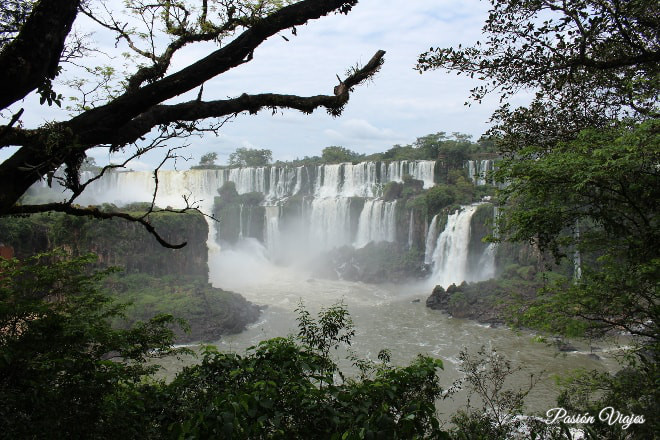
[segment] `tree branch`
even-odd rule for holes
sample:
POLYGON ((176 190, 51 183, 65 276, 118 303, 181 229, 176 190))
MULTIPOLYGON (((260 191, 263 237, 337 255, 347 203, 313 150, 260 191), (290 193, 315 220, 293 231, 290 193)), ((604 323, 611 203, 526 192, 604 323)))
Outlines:
MULTIPOLYGON (((134 90, 130 90, 105 105, 86 111, 66 122, 56 123, 32 130, 21 130, 11 127, 0 141, 0 145, 18 145, 23 146, 0 165, 0 176, 3 182, 3 190, 0 194, 0 214, 7 213, 31 185, 66 162, 84 156, 85 151, 98 145, 125 143, 137 137, 118 134, 124 129, 146 133, 152 126, 147 122, 187 120, 167 112, 169 107, 159 105, 163 102, 198 87, 208 80, 252 59, 254 49, 271 36, 282 30, 301 25, 335 11, 346 14, 359 0, 303 0, 275 11, 254 23, 228 44, 196 62, 177 72, 134 90)), ((372 76, 381 64, 384 52, 380 52, 362 69, 357 70, 336 87, 334 96, 302 98, 293 96, 278 99, 276 95, 265 95, 255 101, 246 95, 224 103, 197 103, 197 107, 188 103, 179 104, 178 110, 187 110, 190 116, 203 110, 210 116, 221 116, 246 111, 256 111, 264 106, 299 108, 303 111, 310 111, 319 106, 325 106, 333 114, 339 114, 348 97, 352 87, 372 76), (216 104, 224 109, 210 110, 216 104)), ((57 3, 57 0, 44 0, 45 3, 57 3)))
POLYGON ((357 0, 305 0, 283 8, 254 24, 231 42, 200 60, 173 74, 133 91, 129 91, 108 104, 86 112, 72 119, 68 124, 75 132, 83 134, 88 139, 100 137, 105 138, 132 119, 147 111, 151 107, 195 88, 214 77, 250 60, 255 49, 264 41, 281 30, 304 24, 309 20, 316 19, 338 9, 343 11, 357 3, 357 0), (97 124, 100 120, 104 121, 103 125, 97 124))
MULTIPOLYGON (((12 215, 31 214, 47 212, 61 212, 69 215, 91 217, 101 219, 121 218, 130 221, 140 223, 163 247, 174 249, 179 249, 185 246, 187 242, 176 244, 171 244, 159 235, 154 226, 149 223, 148 218, 135 217, 127 213, 119 212, 105 212, 94 206, 89 206, 84 208, 78 205, 71 205, 63 203, 49 203, 38 205, 20 205, 12 207, 7 214, 12 215)), ((153 211, 156 212, 174 212, 183 213, 193 208, 185 208, 181 210, 171 210, 153 211)))
POLYGON ((204 102, 196 100, 174 105, 162 105, 156 106, 123 126, 118 130, 112 141, 115 145, 123 145, 134 141, 149 132, 154 126, 179 121, 192 121, 206 118, 226 116, 246 111, 253 115, 264 108, 289 108, 298 110, 304 113, 310 113, 319 107, 325 107, 331 115, 338 116, 349 99, 352 88, 376 74, 383 62, 385 51, 379 50, 363 68, 357 70, 334 88, 334 95, 319 95, 307 97, 292 95, 268 94, 249 95, 244 94, 237 98, 204 102))
POLYGON ((77 11, 80 0, 41 0, 35 4, 35 7, 16 38, 5 46, 0 53, 0 85, 0 110, 23 98, 32 91, 38 88, 47 79, 51 79, 56 76, 60 57, 63 51, 65 40, 77 15, 77 11))

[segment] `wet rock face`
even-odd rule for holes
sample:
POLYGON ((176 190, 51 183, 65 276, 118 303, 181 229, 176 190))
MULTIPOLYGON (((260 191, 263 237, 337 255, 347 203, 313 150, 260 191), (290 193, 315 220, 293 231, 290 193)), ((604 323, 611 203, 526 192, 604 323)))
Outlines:
POLYGON ((205 293, 204 301, 207 307, 201 314, 184 317, 189 324, 189 332, 176 331, 177 343, 196 342, 215 342, 225 335, 239 333, 245 330, 248 325, 256 321, 259 317, 263 307, 253 304, 240 295, 230 292, 223 292, 228 296, 221 301, 214 301, 212 294, 205 293))
POLYGON ((426 301, 426 306, 435 310, 441 310, 456 318, 471 319, 483 324, 500 325, 505 322, 505 309, 498 305, 494 297, 483 293, 489 290, 484 288, 488 282, 478 283, 470 285, 464 282, 460 285, 452 284, 445 290, 442 286, 438 285, 434 288, 431 294, 426 301))
POLYGON ((447 310, 449 299, 447 294, 442 286, 436 285, 431 294, 426 300, 426 306, 434 310, 447 310))

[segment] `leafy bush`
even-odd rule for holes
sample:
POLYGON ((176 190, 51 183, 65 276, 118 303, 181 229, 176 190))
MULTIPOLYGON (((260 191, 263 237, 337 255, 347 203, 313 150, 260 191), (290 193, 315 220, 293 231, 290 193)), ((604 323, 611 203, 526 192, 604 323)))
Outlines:
POLYGON ((96 283, 104 273, 87 275, 84 269, 96 259, 92 255, 66 261, 61 253, 39 255, 23 261, 0 259, 0 433, 5 438, 89 438, 104 437, 119 424, 128 432, 134 429, 143 433, 148 429, 139 415, 130 411, 139 401, 129 406, 115 405, 122 394, 140 391, 143 378, 153 373, 158 368, 146 362, 150 358, 172 353, 173 332, 169 329, 172 316, 159 315, 148 321, 138 323, 129 330, 112 329, 108 319, 121 314, 122 308, 97 290, 96 283))
POLYGON ((342 373, 330 354, 340 345, 349 345, 354 332, 346 307, 342 303, 323 310, 315 321, 301 305, 299 311, 299 335, 268 340, 250 348, 244 356, 219 352, 207 346, 200 364, 187 367, 168 385, 153 378, 157 365, 145 363, 150 358, 172 353, 171 316, 159 316, 125 331, 112 328, 109 321, 121 315, 124 306, 116 305, 96 287, 104 273, 85 274, 93 257, 65 260, 61 254, 50 254, 23 261, 0 259, 0 430, 8 438, 271 438, 326 439, 391 438, 443 438, 435 414, 435 401, 442 393, 436 373, 442 361, 420 356, 409 367, 391 367, 388 352, 380 352, 378 363, 350 356, 361 377, 352 379, 342 373))

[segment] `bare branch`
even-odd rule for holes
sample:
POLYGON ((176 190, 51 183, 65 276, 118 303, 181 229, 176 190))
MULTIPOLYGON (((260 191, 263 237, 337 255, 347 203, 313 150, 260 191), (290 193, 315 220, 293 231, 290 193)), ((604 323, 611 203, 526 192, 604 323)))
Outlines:
POLYGON ((363 68, 357 69, 347 78, 334 88, 334 95, 319 95, 307 97, 292 95, 268 94, 249 95, 245 94, 233 99, 212 101, 190 101, 182 104, 156 106, 123 126, 116 134, 112 141, 116 144, 120 145, 132 142, 149 132, 153 126, 170 123, 176 121, 193 121, 213 117, 220 117, 248 111, 252 115, 265 108, 288 108, 298 110, 304 113, 310 113, 319 107, 325 107, 331 115, 338 116, 348 101, 353 87, 368 79, 378 72, 382 64, 385 52, 381 50, 377 52, 363 68))
MULTIPOLYGON (((154 226, 149 223, 148 218, 135 217, 127 213, 119 212, 106 212, 101 210, 95 206, 82 207, 77 205, 72 205, 65 203, 49 203, 38 205, 20 205, 14 206, 6 213, 9 215, 31 214, 47 212, 61 212, 69 215, 91 217, 101 219, 121 218, 125 220, 139 223, 164 247, 174 249, 179 249, 185 246, 187 242, 176 244, 171 244, 159 235, 154 226)), ((182 213, 189 211, 192 208, 186 208, 179 210, 162 210, 162 211, 182 213)))

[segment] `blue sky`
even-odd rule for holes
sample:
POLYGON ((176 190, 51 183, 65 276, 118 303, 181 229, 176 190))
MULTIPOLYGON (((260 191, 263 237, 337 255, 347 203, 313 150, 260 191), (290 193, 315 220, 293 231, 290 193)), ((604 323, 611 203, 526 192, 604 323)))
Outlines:
MULTIPOLYGON (((333 15, 313 21, 297 30, 297 36, 284 32, 289 42, 277 34, 256 50, 253 61, 204 84, 204 100, 238 96, 243 93, 291 93, 301 95, 330 94, 337 83, 336 75, 343 77, 346 70, 357 63, 366 63, 379 48, 387 51, 383 68, 373 81, 356 88, 342 116, 334 119, 321 109, 309 115, 287 110, 272 116, 268 110, 256 115, 241 115, 224 126, 218 137, 211 135, 188 140, 191 145, 184 154, 192 160, 177 163, 177 168, 185 169, 197 163, 202 154, 213 150, 219 154, 219 163, 226 163, 228 155, 238 147, 271 148, 275 159, 288 160, 298 157, 318 155, 325 146, 338 145, 363 153, 383 151, 395 144, 411 144, 417 137, 440 131, 469 133, 477 138, 488 128, 487 120, 497 104, 497 97, 491 97, 480 104, 464 105, 475 82, 463 77, 435 71, 420 75, 414 68, 418 55, 430 47, 472 44, 481 37, 480 30, 487 13, 488 3, 476 0, 363 0, 347 15, 333 15)), ((33 127, 45 121, 65 117, 62 113, 36 105, 34 98, 29 98, 20 105, 26 108, 25 127, 33 127)), ((204 46, 186 52, 174 60, 174 70, 203 55, 214 47, 204 46)), ((101 32, 90 36, 105 53, 115 51, 114 42, 101 32)), ((160 160, 159 154, 150 154, 133 163, 132 169, 148 169, 160 160)), ((92 151, 91 155, 100 163, 122 160, 121 154, 110 158, 104 151, 92 151)), ((85 28, 85 22, 77 26, 85 28)))

